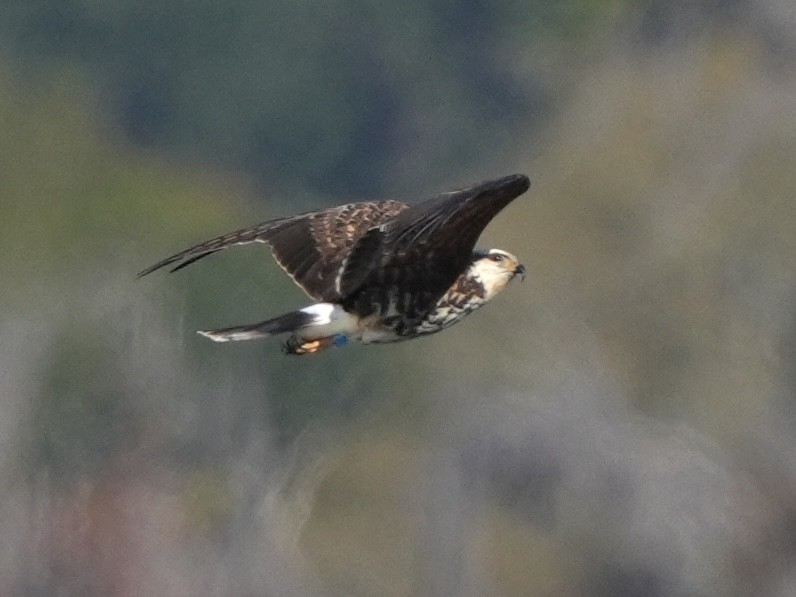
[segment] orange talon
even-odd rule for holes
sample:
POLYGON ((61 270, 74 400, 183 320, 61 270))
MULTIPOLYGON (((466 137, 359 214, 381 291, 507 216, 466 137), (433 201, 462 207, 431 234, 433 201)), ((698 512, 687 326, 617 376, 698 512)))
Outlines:
POLYGON ((288 342, 283 346, 283 350, 287 353, 297 355, 312 354, 335 345, 335 337, 326 337, 298 344, 299 340, 294 337, 288 340, 288 342))
POLYGON ((294 347, 290 346, 286 346, 286 351, 293 354, 297 355, 312 354, 326 347, 325 343, 320 339, 302 344, 294 347))

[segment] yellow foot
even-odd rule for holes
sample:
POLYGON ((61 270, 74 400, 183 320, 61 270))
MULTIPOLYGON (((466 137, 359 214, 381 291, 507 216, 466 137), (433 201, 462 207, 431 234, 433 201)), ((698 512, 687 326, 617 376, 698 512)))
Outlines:
POLYGON ((295 354, 307 354, 317 352, 323 348, 321 340, 315 340, 317 341, 307 342, 295 348, 295 354))
POLYGON ((283 347, 284 351, 288 354, 302 355, 316 353, 335 344, 335 337, 333 336, 297 344, 299 343, 293 336, 283 347))

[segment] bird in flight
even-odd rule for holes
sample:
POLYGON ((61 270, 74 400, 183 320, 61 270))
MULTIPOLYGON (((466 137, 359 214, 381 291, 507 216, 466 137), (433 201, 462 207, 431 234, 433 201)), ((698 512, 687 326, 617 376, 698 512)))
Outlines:
POLYGON ((530 182, 525 175, 513 175, 451 191, 413 205, 393 200, 361 202, 275 219, 209 240, 167 258, 138 273, 139 277, 169 265, 174 272, 208 255, 233 246, 255 243, 267 244, 280 267, 317 303, 259 323, 197 332, 217 342, 248 340, 280 334, 291 334, 283 347, 288 354, 306 354, 356 341, 366 344, 401 341, 438 332, 458 322, 496 296, 517 275, 525 276, 525 268, 512 253, 499 249, 475 249, 479 235, 496 214, 529 188, 530 182))

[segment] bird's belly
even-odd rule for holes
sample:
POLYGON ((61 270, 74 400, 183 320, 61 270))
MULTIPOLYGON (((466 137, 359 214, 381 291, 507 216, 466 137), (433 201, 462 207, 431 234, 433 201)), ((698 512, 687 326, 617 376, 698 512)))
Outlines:
POLYGON ((360 340, 363 344, 380 343, 390 343, 397 342, 409 339, 408 337, 398 335, 392 330, 383 328, 381 329, 373 329, 364 331, 360 336, 360 340))
POLYGON ((460 321, 470 313, 483 305, 485 301, 479 297, 473 296, 465 296, 455 292, 450 292, 442 297, 435 307, 417 327, 416 334, 421 335, 435 333, 451 326, 460 321))
POLYGON ((394 300, 387 301, 385 309, 373 309, 369 315, 359 316, 346 310, 340 305, 335 306, 329 320, 320 325, 316 324, 300 329, 296 334, 302 341, 310 341, 340 335, 344 336, 349 341, 357 341, 364 344, 379 343, 392 343, 438 332, 453 325, 484 304, 486 300, 476 295, 468 295, 452 289, 438 301, 433 309, 419 322, 408 317, 397 308, 398 302, 394 300))
POLYGON ((407 339, 396 332, 396 328, 393 324, 395 317, 385 317, 376 315, 372 315, 359 320, 359 332, 356 338, 364 344, 379 343, 391 343, 407 339))
POLYGON ((376 315, 361 317, 346 311, 338 304, 329 318, 329 321, 319 324, 310 325, 296 330, 295 335, 300 342, 308 342, 335 336, 344 336, 348 341, 361 342, 365 344, 376 343, 388 343, 408 339, 397 334, 395 330, 387 323, 389 319, 376 315))
POLYGON ((412 323, 406 320, 399 315, 393 316, 367 318, 370 322, 364 326, 365 330, 361 338, 363 343, 377 343, 396 342, 439 332, 459 322, 469 314, 484 304, 484 300, 476 296, 465 296, 457 292, 449 292, 440 299, 432 310, 419 322, 412 323))
POLYGON ((437 309, 431 313, 425 320, 418 325, 416 332, 419 335, 434 333, 442 330, 456 323, 462 319, 473 310, 471 309, 463 309, 450 306, 437 309))
POLYGON ((335 305, 332 310, 325 319, 318 323, 313 323, 304 327, 297 329, 295 334, 301 341, 312 341, 339 335, 343 335, 352 339, 356 339, 361 331, 360 319, 356 316, 347 312, 339 305, 335 305))

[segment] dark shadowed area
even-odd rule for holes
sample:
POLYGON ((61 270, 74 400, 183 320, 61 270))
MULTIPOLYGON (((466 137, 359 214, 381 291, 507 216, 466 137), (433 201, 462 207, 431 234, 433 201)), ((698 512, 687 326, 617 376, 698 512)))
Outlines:
POLYGON ((458 3, 167 2, 10 0, 0 8, 0 552, 0 595, 537 596, 793 596, 796 586, 796 7, 786 0, 525 3, 511 0, 458 3), (134 278, 137 271, 176 251, 236 228, 303 210, 369 198, 420 200, 453 188, 515 172, 528 173, 534 186, 493 221, 482 241, 520 256, 529 275, 463 323, 430 338, 386 346, 350 346, 310 357, 285 357, 276 341, 215 345, 193 331, 262 320, 307 302, 261 246, 215 254, 178 273, 134 278))

